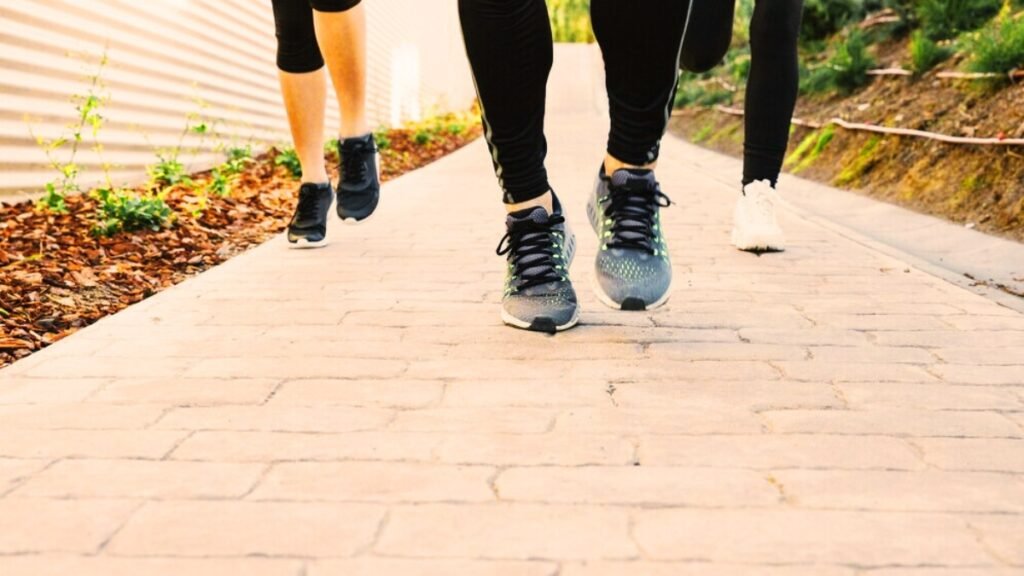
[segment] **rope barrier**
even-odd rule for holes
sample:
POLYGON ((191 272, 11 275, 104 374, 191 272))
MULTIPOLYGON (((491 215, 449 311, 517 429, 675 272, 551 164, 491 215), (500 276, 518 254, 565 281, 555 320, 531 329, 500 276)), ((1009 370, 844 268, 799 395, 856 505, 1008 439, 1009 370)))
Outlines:
MULTIPOLYGON (((796 125, 817 129, 832 124, 851 131, 865 131, 884 134, 914 137, 954 144, 1000 146, 1024 146, 1024 138, 981 138, 953 136, 919 130, 903 128, 893 128, 863 123, 849 122, 839 118, 833 118, 822 123, 793 118, 792 123, 796 125)), ((720 105, 714 108, 721 113, 743 117, 745 111, 720 105)))

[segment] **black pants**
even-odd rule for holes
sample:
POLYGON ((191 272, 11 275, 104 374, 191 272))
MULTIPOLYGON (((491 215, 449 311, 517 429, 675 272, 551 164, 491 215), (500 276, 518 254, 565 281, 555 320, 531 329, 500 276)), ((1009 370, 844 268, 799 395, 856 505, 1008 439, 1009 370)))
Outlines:
POLYGON ((272 0, 278 44, 277 63, 280 70, 291 73, 305 73, 317 71, 325 65, 317 40, 314 26, 313 11, 326 12, 344 12, 358 5, 361 0, 272 0))
MULTIPOLYGON (((607 150, 610 155, 628 164, 642 165, 656 161, 676 91, 681 65, 696 69, 707 69, 719 62, 730 44, 734 6, 730 0, 695 0, 693 7, 685 0, 591 0, 591 14, 595 34, 604 56, 611 118, 607 150)), ((495 167, 507 204, 534 199, 550 189, 544 164, 547 148, 544 135, 545 89, 552 62, 552 36, 544 0, 459 0, 459 9, 467 51, 483 109, 487 137, 495 167)), ((803 0, 758 0, 751 27, 753 57, 748 93, 747 143, 744 182, 761 179, 776 180, 784 157, 798 82, 796 46, 803 0)))

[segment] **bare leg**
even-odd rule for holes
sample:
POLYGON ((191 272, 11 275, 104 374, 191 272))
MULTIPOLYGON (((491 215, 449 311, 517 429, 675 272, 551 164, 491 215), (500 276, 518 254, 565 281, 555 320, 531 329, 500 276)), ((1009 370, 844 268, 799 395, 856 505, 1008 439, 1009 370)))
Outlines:
POLYGON ((333 84, 338 97, 338 103, 341 114, 340 137, 346 138, 364 135, 369 132, 366 117, 366 26, 365 7, 361 4, 342 12, 314 12, 314 21, 319 45, 330 72, 333 84))
POLYGON ((303 181, 311 183, 323 183, 328 181, 324 155, 324 132, 326 97, 326 75, 322 69, 313 72, 296 74, 282 71, 279 73, 281 88, 296 151, 299 157, 303 172, 303 181))

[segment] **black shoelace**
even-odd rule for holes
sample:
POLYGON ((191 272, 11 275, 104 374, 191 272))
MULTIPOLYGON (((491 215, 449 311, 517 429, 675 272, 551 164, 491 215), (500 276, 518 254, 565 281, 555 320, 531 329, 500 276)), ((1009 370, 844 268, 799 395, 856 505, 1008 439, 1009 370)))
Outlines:
POLYGON ((342 181, 348 183, 359 183, 365 181, 367 174, 367 163, 364 159, 364 154, 362 150, 342 150, 340 156, 342 177, 342 181))
POLYGON ((561 259, 552 236, 552 227, 565 222, 564 216, 556 215, 543 224, 528 220, 516 222, 499 244, 496 253, 501 256, 508 255, 508 259, 513 264, 513 275, 521 280, 516 289, 524 289, 553 282, 561 282, 564 278, 558 268, 561 259))
POLYGON ((657 185, 650 185, 646 182, 638 183, 630 182, 621 186, 610 186, 610 201, 604 212, 605 216, 612 220, 612 240, 606 245, 612 249, 633 249, 646 251, 651 254, 655 253, 653 242, 656 235, 654 230, 656 213, 659 207, 668 207, 672 205, 671 199, 661 191, 657 185))
POLYGON ((321 194, 322 190, 313 186, 304 186, 300 188, 298 204, 296 210, 296 220, 306 222, 319 220, 321 211, 321 194))

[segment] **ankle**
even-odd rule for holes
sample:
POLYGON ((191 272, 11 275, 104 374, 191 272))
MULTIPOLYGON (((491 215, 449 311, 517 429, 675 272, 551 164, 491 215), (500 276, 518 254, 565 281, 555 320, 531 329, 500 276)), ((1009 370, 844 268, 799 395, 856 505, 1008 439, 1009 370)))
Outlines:
POLYGON ((654 170, 657 166, 657 161, 643 165, 630 164, 622 161, 610 155, 606 155, 604 162, 604 169, 606 174, 610 175, 619 170, 624 169, 631 169, 654 170))
POLYGON ((545 208, 550 215, 554 212, 554 196, 552 191, 549 191, 544 194, 536 198, 522 202, 511 204, 505 204, 506 210, 509 214, 515 212, 540 206, 545 208))

